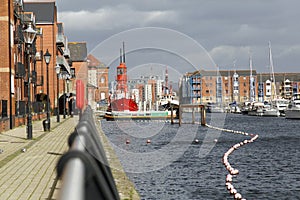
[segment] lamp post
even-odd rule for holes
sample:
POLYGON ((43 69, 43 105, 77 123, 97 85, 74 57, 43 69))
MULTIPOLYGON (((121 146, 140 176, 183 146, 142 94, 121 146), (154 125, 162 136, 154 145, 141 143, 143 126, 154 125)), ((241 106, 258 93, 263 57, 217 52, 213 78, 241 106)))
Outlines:
POLYGON ((66 107, 66 99, 65 86, 65 82, 67 78, 67 76, 66 72, 64 72, 62 73, 63 85, 63 117, 65 120, 66 116, 66 111, 65 113, 66 107))
POLYGON ((67 105, 67 109, 68 109, 67 115, 70 116, 70 111, 69 98, 70 98, 69 87, 70 78, 67 78, 66 82, 67 84, 67 92, 66 96, 67 100, 66 98, 67 103, 66 101, 67 105))
POLYGON ((28 81, 27 79, 28 87, 28 92, 27 90, 28 97, 27 108, 28 106, 27 124, 27 139, 32 139, 32 124, 31 105, 31 97, 30 84, 31 80, 30 75, 31 71, 30 66, 30 48, 34 40, 36 35, 36 32, 32 27, 29 23, 27 29, 23 31, 23 34, 26 45, 27 63, 27 69, 28 69, 27 73, 28 81))
POLYGON ((63 99, 63 117, 65 120, 66 116, 66 98, 65 87, 65 83, 66 79, 64 79, 63 84, 63 96, 64 94, 63 99))
POLYGON ((48 48, 46 52, 44 55, 44 59, 46 63, 46 71, 47 87, 47 102, 46 107, 47 105, 46 113, 47 111, 47 117, 46 121, 43 121, 44 125, 44 131, 50 131, 50 104, 49 100, 50 102, 49 93, 49 65, 51 57, 51 55, 48 50, 48 48))
POLYGON ((59 109, 59 78, 60 70, 60 66, 57 64, 55 68, 55 69, 57 76, 57 122, 60 122, 59 109))

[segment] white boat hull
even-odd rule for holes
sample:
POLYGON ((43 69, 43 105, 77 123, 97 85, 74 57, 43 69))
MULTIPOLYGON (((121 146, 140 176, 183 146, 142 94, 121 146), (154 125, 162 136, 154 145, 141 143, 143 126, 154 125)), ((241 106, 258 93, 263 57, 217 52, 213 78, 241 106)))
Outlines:
POLYGON ((263 112, 252 111, 248 111, 248 115, 251 116, 263 116, 263 112))
POLYGON ((263 115, 261 116, 272 117, 279 117, 280 116, 280 112, 278 110, 274 109, 270 110, 267 110, 263 111, 263 115))

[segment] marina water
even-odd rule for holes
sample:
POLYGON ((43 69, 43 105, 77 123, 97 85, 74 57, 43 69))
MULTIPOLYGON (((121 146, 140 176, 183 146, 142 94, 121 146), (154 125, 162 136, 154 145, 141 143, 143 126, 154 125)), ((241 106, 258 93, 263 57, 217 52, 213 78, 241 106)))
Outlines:
MULTIPOLYGON (((225 180, 227 172, 222 162, 222 155, 233 145, 250 137, 224 132, 214 135, 208 128, 193 124, 183 124, 181 128, 188 134, 193 135, 193 140, 189 137, 176 139, 176 142, 172 142, 178 133, 178 124, 173 125, 169 123, 153 121, 109 122, 101 119, 102 129, 115 148, 128 152, 139 153, 147 157, 147 153, 154 153, 168 145, 170 153, 183 146, 187 146, 176 159, 161 166, 156 164, 157 160, 150 161, 146 159, 135 160, 131 163, 131 159, 121 154, 117 153, 129 177, 134 183, 142 199, 233 199, 225 187, 225 180), (200 148, 208 144, 210 148, 205 156, 199 154, 200 148), (138 136, 130 133, 145 135, 149 134, 148 138, 138 136), (132 166, 137 167, 134 173, 132 166), (213 137, 207 139, 209 133, 213 137), (145 169, 140 171, 138 167, 145 169), (196 138, 200 142, 195 142, 196 138)), ((259 138, 255 142, 240 148, 228 157, 233 167, 239 170, 239 175, 233 178, 233 186, 247 199, 300 199, 300 121, 287 119, 279 117, 270 118, 233 114, 207 114, 208 124, 210 120, 219 121, 218 117, 225 120, 222 128, 244 131, 250 133, 258 134, 259 138)), ((165 162, 162 158, 159 162, 165 162)))

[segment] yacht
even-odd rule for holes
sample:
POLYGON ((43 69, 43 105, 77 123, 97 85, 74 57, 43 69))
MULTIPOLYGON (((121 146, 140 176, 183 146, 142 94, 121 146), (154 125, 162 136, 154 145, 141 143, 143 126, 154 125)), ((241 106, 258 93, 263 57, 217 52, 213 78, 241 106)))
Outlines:
POLYGON ((243 114, 247 115, 249 111, 250 111, 252 106, 250 105, 253 103, 249 102, 245 102, 241 105, 241 109, 240 109, 242 114, 243 114))
POLYGON ((262 116, 269 117, 279 117, 280 115, 280 113, 278 107, 274 104, 267 102, 265 102, 263 108, 263 112, 262 116))
POLYGON ((253 102, 248 112, 248 115, 253 116, 263 116, 263 111, 264 103, 260 102, 253 102))
POLYGON ((289 102, 287 99, 277 98, 275 99, 273 99, 271 103, 276 106, 279 111, 280 115, 281 116, 285 116, 285 113, 287 109, 289 102))
POLYGON ((167 94, 163 95, 159 98, 157 102, 158 102, 159 108, 160 110, 164 110, 169 109, 170 106, 179 107, 179 100, 175 92, 172 92, 172 94, 167 94))
POLYGON ((300 93, 295 93, 295 95, 294 93, 291 101, 290 101, 287 110, 286 108, 285 118, 288 119, 300 119, 300 93))
POLYGON ((239 104, 238 106, 236 102, 232 102, 234 103, 230 103, 228 109, 226 110, 230 113, 240 114, 241 112, 241 108, 240 110, 239 104))

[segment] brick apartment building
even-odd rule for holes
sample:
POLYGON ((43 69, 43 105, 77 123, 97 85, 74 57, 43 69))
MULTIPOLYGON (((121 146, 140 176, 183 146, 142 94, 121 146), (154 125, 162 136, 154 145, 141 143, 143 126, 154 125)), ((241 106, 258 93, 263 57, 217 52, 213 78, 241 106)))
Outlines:
POLYGON ((26 116, 30 109, 32 116, 32 120, 45 119, 47 99, 49 98, 51 115, 56 113, 58 108, 61 114, 71 109, 70 101, 75 100, 75 77, 83 80, 85 85, 88 83, 87 62, 86 63, 87 51, 86 42, 81 42, 75 43, 69 42, 64 33, 63 23, 57 21, 57 8, 54 0, 37 1, 35 0, 4 0, 0 6, 0 91, 0 131, 26 124, 26 116), (25 45, 24 34, 31 27, 36 34, 31 45, 25 45), (48 66, 45 61, 44 56, 47 51, 52 55, 48 66), (46 91, 49 87, 49 92, 46 91))
MULTIPOLYGON (((250 101, 250 70, 235 70, 213 71, 206 71, 202 70, 200 71, 196 71, 192 73, 188 73, 181 77, 180 84, 180 95, 182 103, 195 104, 220 103, 226 105, 234 101, 241 103, 248 101, 250 101)), ((269 101, 273 92, 276 96, 281 98, 290 99, 293 93, 300 92, 300 73, 274 73, 276 91, 272 91, 270 86, 271 80, 269 73, 262 73, 258 74, 255 69, 252 71, 253 83, 253 101, 269 101)))

